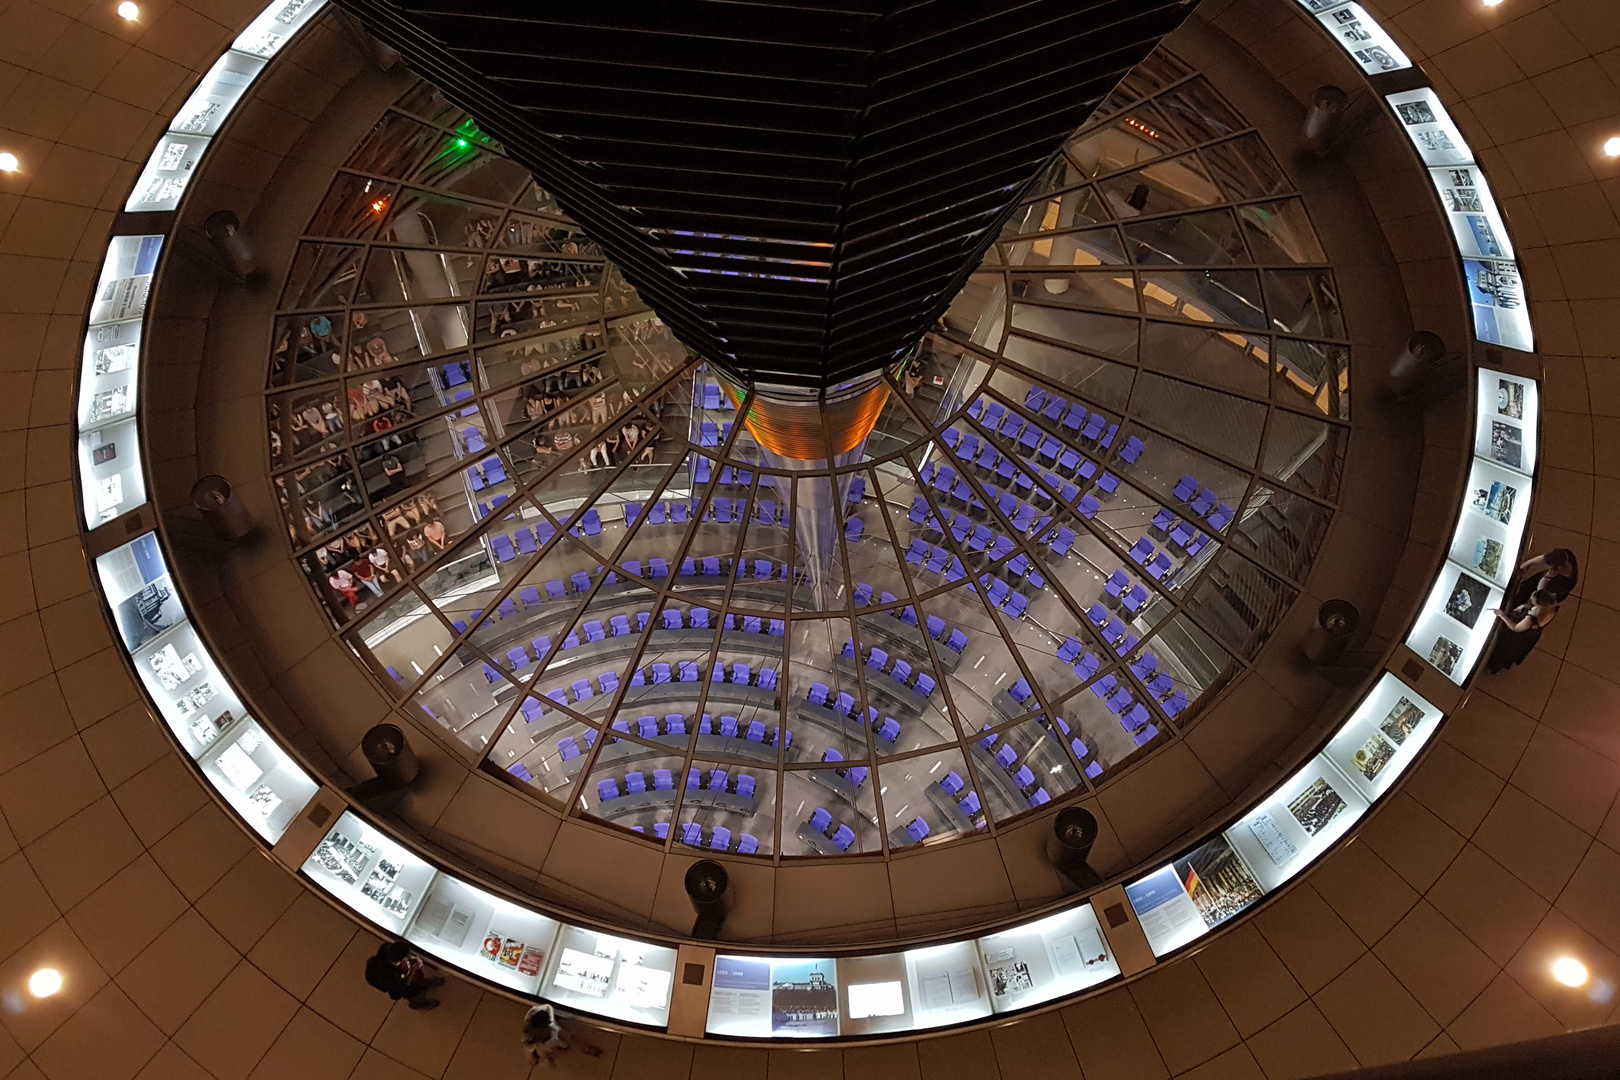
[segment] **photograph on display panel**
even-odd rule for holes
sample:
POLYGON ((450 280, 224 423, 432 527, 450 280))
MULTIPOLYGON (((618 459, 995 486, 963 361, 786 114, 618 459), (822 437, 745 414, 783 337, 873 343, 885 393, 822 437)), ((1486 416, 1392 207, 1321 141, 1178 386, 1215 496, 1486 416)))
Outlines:
POLYGON ((1491 586, 1464 573, 1457 573, 1450 597, 1444 609, 1446 614, 1471 629, 1475 627, 1481 614, 1485 609, 1491 586))
MULTIPOLYGON (((1223 836, 1211 840, 1187 856, 1173 863, 1182 885, 1197 907, 1206 926, 1211 929, 1242 911, 1262 897, 1263 889, 1239 854, 1223 836)), ((1290 810, 1295 813, 1316 814, 1315 803, 1306 803, 1297 810, 1291 805, 1290 810)))

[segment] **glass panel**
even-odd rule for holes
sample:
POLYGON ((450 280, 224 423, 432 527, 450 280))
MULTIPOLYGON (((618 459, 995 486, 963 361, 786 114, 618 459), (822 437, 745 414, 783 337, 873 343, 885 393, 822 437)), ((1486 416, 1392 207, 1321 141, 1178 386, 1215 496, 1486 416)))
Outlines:
POLYGON ((1237 212, 1256 262, 1265 264, 1324 263, 1326 259, 1300 199, 1289 199, 1269 203, 1253 204, 1237 208, 1237 212))
POLYGON ((1193 378, 1205 383, 1260 397, 1265 397, 1270 342, 1267 338, 1221 331, 1205 330, 1150 321, 1144 328, 1144 364, 1170 373, 1193 378))
POLYGON ((367 522, 300 557, 299 562, 306 576, 322 598, 336 625, 340 625, 371 608, 384 593, 402 580, 401 562, 379 538, 374 524, 367 522))
POLYGON ((280 303, 282 308, 315 308, 348 303, 355 295, 363 249, 358 246, 304 242, 299 244, 280 303))
POLYGON ((1248 552, 1269 567, 1295 580, 1301 580, 1319 550, 1331 518, 1331 511, 1300 496, 1258 484, 1243 513, 1239 514, 1229 537, 1231 543, 1248 552))
POLYGON ((1003 231, 1003 238, 1032 233, 1071 229, 1096 224, 1112 217, 1099 193, 1089 185, 1050 199, 1028 204, 1016 211, 1003 231))
POLYGON ((1107 177, 1098 181, 1097 186, 1115 216, 1128 220, 1140 216, 1193 209, 1225 201, 1219 190, 1211 181, 1195 153, 1162 160, 1136 170, 1107 177))
POLYGON ((999 273, 976 273, 970 277, 968 284, 952 302, 943 319, 945 327, 962 335, 974 343, 994 348, 999 344, 1003 333, 1006 302, 1005 278, 999 273))
POLYGON ((1030 304, 1015 304, 1011 322, 1015 329, 1065 342, 1079 342, 1097 353, 1129 361, 1136 358, 1138 339, 1138 324, 1136 320, 1113 316, 1072 311, 1030 304))
POLYGON ((361 497, 358 478, 345 456, 337 456, 316 461, 276 478, 275 485, 282 512, 295 543, 300 546, 343 526, 364 512, 365 504, 361 497))
POLYGON ((974 786, 973 775, 965 766, 963 753, 959 749, 951 748, 879 765, 879 776, 887 823, 887 839, 891 851, 972 835, 985 829, 985 818, 974 786))
POLYGON ((1252 271, 1144 271, 1141 275, 1144 306, 1148 314, 1164 317, 1177 317, 1204 323, 1222 323, 1259 329, 1266 328, 1265 314, 1261 301, 1258 276, 1252 271))
POLYGON ((368 654, 374 670, 379 667, 386 678, 380 681, 401 696, 433 667, 449 648, 455 635, 416 592, 408 590, 390 599, 352 638, 363 660, 368 654))
POLYGON ((850 763, 834 768, 789 771, 784 775, 782 805, 782 853, 791 856, 835 855, 880 852, 882 841, 875 811, 874 785, 870 767, 863 763, 850 763))
POLYGON ((1251 133, 1205 147, 1200 152, 1216 181, 1234 201, 1258 198, 1279 194, 1289 189, 1290 185, 1285 174, 1259 135, 1251 133))
POLYGON ((306 230, 307 234, 315 237, 362 238, 372 234, 392 203, 398 190, 397 185, 367 177, 339 173, 306 230))
POLYGON ((1029 720, 976 739, 970 745, 975 769, 979 776, 983 795, 993 817, 1003 820, 1045 805, 1052 797, 1077 785, 1078 777, 1062 743, 1044 722, 1029 720))
POLYGON ((1004 351, 1006 357, 1042 375, 1055 385, 1066 386, 1076 391, 1087 401, 1112 409, 1123 409, 1128 401, 1135 376, 1134 369, 1101 358, 1082 354, 1057 346, 1014 335, 1008 338, 1004 351))
POLYGON ((1214 90, 1203 76, 1198 75, 1156 98, 1155 103, 1178 128, 1199 143, 1228 136, 1249 126, 1214 90))
POLYGON ((343 362, 345 318, 342 311, 277 318, 275 326, 271 362, 271 386, 279 386, 320 379, 340 374, 343 362))
POLYGON ((1334 278, 1330 271, 1268 271, 1264 273, 1266 299, 1273 326, 1285 332, 1321 337, 1344 338, 1346 334, 1334 278))
POLYGON ((1319 411, 1325 415, 1343 420, 1349 420, 1349 349, 1343 346, 1278 338, 1274 342, 1275 377, 1272 383, 1274 399, 1299 408, 1319 411))
POLYGON ((436 130, 397 113, 388 112, 350 157, 346 166, 360 172, 396 178, 406 177, 411 167, 442 136, 436 130))
POLYGON ((1260 646, 1279 623, 1296 596, 1296 591, 1234 553, 1228 552, 1223 558, 1218 559, 1194 587, 1188 605, 1203 625, 1209 627, 1229 650, 1251 658, 1257 654, 1260 646))
POLYGON ((1338 426, 1278 409, 1274 410, 1268 427, 1266 451, 1262 467, 1268 474, 1325 499, 1337 497, 1347 432, 1338 426))
POLYGON ((1257 458, 1267 407, 1263 404, 1244 400, 1144 372, 1139 378, 1132 400, 1132 410, 1145 421, 1195 445, 1243 463, 1253 464, 1257 458))
POLYGON ((1127 261, 1119 235, 1115 229, 1107 228, 1065 233, 1046 238, 1002 244, 1003 259, 1011 266, 1049 265, 1058 266, 1120 265, 1127 261))
POLYGON ((508 715, 520 696, 519 686, 507 678, 484 658, 468 648, 461 647, 433 673, 412 698, 415 709, 475 752, 480 752, 508 715))
POLYGON ((769 856, 774 850, 773 832, 776 815, 776 771, 716 761, 696 760, 690 768, 699 774, 694 778, 688 770, 681 802, 680 821, 673 833, 678 844, 707 851, 769 856))
POLYGON ((1044 274, 1014 273, 1011 277, 1012 294, 1017 300, 1025 298, 1057 304, 1118 310, 1134 312, 1138 309, 1134 277, 1128 271, 1123 274, 1106 272, 1096 273, 1052 273, 1044 274))
POLYGON ((1161 218, 1125 226, 1127 245, 1136 264, 1224 265, 1249 261, 1231 211, 1223 210, 1161 218))

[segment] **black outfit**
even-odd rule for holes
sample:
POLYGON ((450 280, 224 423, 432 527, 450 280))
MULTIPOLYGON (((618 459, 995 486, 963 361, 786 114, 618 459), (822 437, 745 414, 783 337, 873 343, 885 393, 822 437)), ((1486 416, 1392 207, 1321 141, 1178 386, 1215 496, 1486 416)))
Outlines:
POLYGON ((401 965, 405 960, 414 955, 412 948, 402 940, 383 944, 366 962, 365 978, 368 985, 388 994, 391 999, 415 1001, 443 980, 413 979, 401 965))
MULTIPOLYGON (((1495 642, 1487 662, 1488 671, 1493 674, 1516 666, 1528 657, 1540 640, 1544 627, 1536 626, 1520 631, 1511 630, 1506 625, 1498 626, 1495 642)), ((1509 618, 1517 621, 1529 614, 1530 605, 1524 604, 1506 611, 1509 618)))
POLYGON ((1529 604, 1531 596, 1537 589, 1543 589, 1551 593, 1559 604, 1569 597, 1578 583, 1578 572, 1567 577, 1555 574, 1549 569, 1537 575, 1527 576, 1516 582, 1510 590, 1507 600, 1507 607, 1515 608, 1529 604))

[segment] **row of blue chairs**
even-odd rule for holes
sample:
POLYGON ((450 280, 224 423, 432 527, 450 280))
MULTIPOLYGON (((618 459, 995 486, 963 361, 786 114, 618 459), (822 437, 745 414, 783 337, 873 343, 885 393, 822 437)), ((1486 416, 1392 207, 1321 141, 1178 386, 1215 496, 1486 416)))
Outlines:
MULTIPOLYGON (((1095 481, 1104 495, 1111 496, 1117 492, 1120 481, 1112 472, 1100 469, 1094 462, 1071 449, 1065 450, 1051 461, 1038 460, 1033 462, 1005 454, 991 441, 951 427, 944 436, 961 461, 974 467, 987 487, 997 483, 1022 498, 1041 499, 1047 498, 1034 482, 1033 471, 1038 471, 1049 488, 1066 502, 1073 502, 1090 482, 1095 481), (1062 475, 1048 471, 1056 468, 1062 475)), ((945 479, 940 481, 938 473, 924 476, 924 481, 965 501, 970 489, 953 467, 945 479)))
POLYGON ((1159 733, 1146 705, 1137 701, 1130 687, 1121 683, 1116 675, 1108 674, 1095 682, 1090 689, 1105 705, 1109 712, 1116 716, 1126 733, 1132 735, 1136 746, 1144 745, 1159 733))
POLYGON ((1190 474, 1185 474, 1173 490, 1174 497, 1181 502, 1188 505, 1194 515, 1205 519, 1212 530, 1219 533, 1230 523, 1235 514, 1232 508, 1224 502, 1219 502, 1216 493, 1207 487, 1201 487, 1198 480, 1190 474))
POLYGON ((858 789, 864 782, 868 775, 867 766, 855 765, 840 768, 835 764, 844 760, 842 753, 834 747, 826 747, 823 752, 822 761, 836 766, 833 771, 844 778, 854 787, 858 789))
MULTIPOLYGON (((760 845, 758 838, 746 833, 739 835, 734 848, 731 830, 722 826, 714 826, 709 832, 709 839, 705 843, 703 827, 694 822, 682 823, 678 838, 680 842, 692 847, 720 851, 733 851, 738 854, 756 854, 760 845)), ((670 833, 670 824, 665 822, 655 822, 654 833, 658 840, 667 840, 670 833)), ((631 826, 631 831, 645 833, 645 826, 639 824, 631 826)))
POLYGON ((714 556, 698 557, 687 556, 680 566, 680 575, 687 577, 712 577, 724 579, 734 576, 740 581, 751 577, 757 580, 788 580, 790 568, 786 562, 776 563, 768 559, 731 558, 714 556))
POLYGON ((549 522, 542 520, 534 526, 522 526, 509 533, 491 533, 489 540, 492 554, 498 563, 510 562, 519 554, 532 555, 554 538, 557 530, 549 522))
POLYGON ((730 438, 733 422, 728 421, 721 425, 717 425, 714 421, 702 420, 699 425, 699 436, 697 442, 699 446, 710 447, 717 447, 730 438))
MULTIPOLYGON (((696 733, 700 736, 735 739, 772 746, 777 744, 777 729, 768 729, 763 722, 756 720, 743 724, 737 716, 725 715, 716 718, 713 714, 704 713, 699 720, 696 733)), ((638 717, 633 730, 627 719, 621 717, 613 721, 609 728, 625 734, 632 734, 649 741, 665 736, 685 736, 689 734, 688 718, 684 714, 670 713, 661 718, 650 714, 638 717)), ((542 714, 532 713, 525 707, 523 711, 527 721, 532 722, 542 714)), ((784 733, 785 745, 791 748, 792 734, 790 730, 784 733)))
MULTIPOLYGON (((1118 427, 1108 422, 1106 417, 1099 423, 1097 413, 1088 414, 1084 408, 1038 386, 1031 386, 1025 396, 1025 408, 1064 431, 1077 432, 1082 439, 1096 442, 1104 448, 1111 447, 1118 427)), ((1144 441, 1132 434, 1120 448, 1118 456, 1128 464, 1135 464, 1145 449, 1144 441)))
MULTIPOLYGON (((723 630, 785 637, 785 620, 729 614, 711 625, 712 610, 698 606, 685 610, 671 605, 663 610, 661 628, 665 630, 699 629, 708 630, 717 626, 723 630)), ((601 641, 609 637, 637 636, 645 630, 652 616, 649 611, 636 612, 636 623, 633 628, 628 615, 616 615, 607 620, 606 628, 601 620, 589 620, 582 624, 584 643, 601 641)), ((518 671, 544 658, 552 647, 552 636, 543 634, 535 638, 527 647, 521 643, 508 649, 506 656, 512 671, 518 671)), ((563 638, 562 649, 567 650, 579 647, 583 642, 576 629, 563 638)), ((502 619, 517 614, 515 604, 508 615, 511 598, 507 598, 497 608, 502 619)), ((532 604, 539 604, 538 593, 532 588, 524 588, 525 604, 531 604, 528 593, 535 593, 532 604)))
POLYGON ((1128 654, 1140 642, 1140 636, 1136 634, 1118 617, 1114 615, 1100 601, 1093 603, 1086 613, 1088 621, 1092 623, 1107 644, 1114 648, 1116 654, 1122 657, 1128 654))
POLYGON ((709 382, 705 382, 698 385, 698 399, 702 408, 710 411, 731 410, 735 408, 728 395, 724 394, 718 385, 709 382))
POLYGON ((1122 568, 1114 571, 1104 584, 1104 592, 1133 616, 1142 610, 1150 598, 1150 593, 1142 583, 1133 583, 1131 576, 1122 568))
POLYGON ((1150 526, 1150 532, 1157 533, 1165 538, 1167 546, 1183 551, 1190 556, 1195 556, 1211 541, 1211 537, 1187 521, 1183 520, 1169 509, 1161 509, 1156 514, 1150 526))
MULTIPOLYGON (((943 435, 958 459, 977 467, 982 478, 993 476, 1026 496, 1035 492, 1027 467, 1053 478, 1047 482, 1053 491, 1061 491, 1067 477, 1076 495, 1093 481, 1107 495, 1116 494, 1120 481, 1118 477, 1070 445, 1032 425, 1021 429, 1021 436, 1006 436, 1005 431, 1022 421, 1010 412, 995 434, 1007 438, 1007 453, 988 437, 981 439, 977 434, 950 427, 943 435), (1054 469, 1061 477, 1046 471, 1054 469)), ((1141 442, 1132 435, 1132 444, 1141 442)))
MULTIPOLYGON (((721 524, 745 524, 756 518, 762 525, 775 525, 785 527, 788 523, 788 507, 771 499, 760 499, 752 505, 749 499, 715 495, 705 509, 703 519, 721 524)), ((675 524, 684 525, 690 521, 696 505, 683 500, 666 500, 654 503, 646 518, 649 525, 675 524)), ((628 501, 624 506, 624 515, 627 525, 634 525, 641 515, 644 504, 628 501)), ((699 483, 707 483, 707 477, 699 476, 699 483)))
POLYGON ((872 728, 877 736, 892 745, 896 743, 902 731, 900 722, 892 717, 881 717, 877 709, 869 705, 863 717, 852 694, 840 691, 835 697, 827 685, 818 681, 813 683, 807 694, 807 699, 810 704, 827 710, 837 716, 856 720, 872 728))
POLYGON ((1084 774, 1091 779, 1096 779, 1103 773, 1104 767, 1097 759, 1095 750, 1091 748, 1078 736, 1073 733, 1069 724, 1060 716, 1048 716, 1043 714, 1039 719, 1040 723, 1056 736, 1060 742, 1067 739, 1084 774))
MULTIPOLYGON (((898 657, 891 658, 887 651, 877 646, 867 648, 865 666, 875 672, 886 674, 897 682, 914 690, 926 698, 937 688, 936 678, 924 671, 913 672, 913 665, 898 657)), ((853 638, 847 639, 841 655, 849 659, 857 659, 853 638)))
POLYGON ((505 482, 509 478, 500 457, 493 455, 481 461, 468 466, 464 471, 469 486, 474 493, 484 490, 487 487, 505 482))
POLYGON ((1162 670, 1157 655, 1150 649, 1144 649, 1142 653, 1130 663, 1130 669, 1156 699, 1167 716, 1174 717, 1184 710, 1190 703, 1186 691, 1175 688, 1173 680, 1168 673, 1162 670))
MULTIPOLYGON (((720 471, 719 480, 720 486, 732 486, 751 487, 753 480, 753 470, 723 464, 720 471)), ((693 452, 689 457, 694 476, 694 484, 700 487, 708 484, 713 477, 714 462, 706 456, 693 452)))
POLYGON ((1010 741, 1004 740, 995 732, 979 739, 979 744, 1014 783, 1031 808, 1035 808, 1050 802, 1051 796, 1027 762, 1021 762, 1019 753, 1010 741))
POLYGON ((962 777, 953 770, 938 782, 941 789, 956 802, 958 806, 970 820, 977 820, 983 813, 982 804, 977 792, 967 787, 962 777))
MULTIPOLYGON (((959 656, 964 653, 969 643, 969 637, 963 629, 951 627, 941 616, 927 615, 924 624, 929 637, 959 656)), ((901 608, 888 608, 888 615, 913 628, 919 626, 918 616, 914 606, 908 604, 901 608)), ((869 606, 873 601, 874 591, 871 585, 861 582, 856 584, 853 595, 856 606, 861 607, 869 606)), ((890 605, 898 602, 898 598, 892 593, 885 590, 877 594, 877 601, 882 604, 890 605)))
MULTIPOLYGON (((597 675, 594 686, 589 676, 576 679, 566 688, 556 687, 544 692, 540 697, 551 700, 560 706, 583 703, 600 694, 610 697, 620 687, 620 676, 616 670, 606 670, 597 675)), ((636 686, 702 682, 701 671, 697 662, 688 660, 675 663, 656 662, 637 669, 632 674, 629 685, 636 686)), ((764 689, 776 689, 779 673, 774 667, 761 667, 756 673, 748 664, 738 663, 728 666, 720 662, 715 668, 710 681, 752 686, 764 689)), ((486 680, 492 684, 498 681, 499 676, 495 669, 486 663, 483 667, 486 680)), ((531 697, 525 703, 532 701, 539 707, 541 702, 531 697)))
MULTIPOLYGON (((733 793, 744 798, 754 798, 757 781, 751 774, 742 773, 733 778, 725 768, 713 768, 705 779, 701 769, 694 767, 689 769, 685 788, 690 791, 703 790, 720 793, 733 793)), ((646 772, 637 770, 626 772, 622 791, 618 780, 610 777, 598 780, 598 795, 601 802, 608 803, 628 795, 645 793, 648 789, 646 772)), ((660 768, 652 771, 652 790, 675 790, 673 770, 660 768)))
POLYGON ((1156 549, 1154 543, 1147 535, 1140 537, 1127 554, 1131 560, 1140 566, 1152 578, 1162 581, 1174 565, 1170 555, 1156 549))
POLYGON ((804 824, 811 829, 830 839, 833 845, 841 852, 848 851, 856 839, 856 832, 847 824, 839 824, 835 831, 831 831, 835 821, 830 812, 818 805, 804 824))

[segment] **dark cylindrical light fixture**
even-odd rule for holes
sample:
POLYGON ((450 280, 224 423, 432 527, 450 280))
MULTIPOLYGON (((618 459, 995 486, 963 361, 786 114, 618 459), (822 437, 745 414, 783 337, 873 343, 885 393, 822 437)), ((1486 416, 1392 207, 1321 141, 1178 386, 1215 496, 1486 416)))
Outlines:
POLYGON ((223 476, 209 475, 201 478, 195 483, 191 491, 192 502, 210 529, 219 539, 230 542, 240 542, 253 532, 253 522, 244 504, 223 476))
POLYGON ((1302 134, 1305 150, 1318 156, 1325 155, 1342 130, 1344 117, 1349 101, 1348 95, 1337 87, 1329 85, 1318 88, 1314 96, 1313 103, 1305 118, 1302 134))
POLYGON ((684 885, 697 916, 691 936, 703 940, 711 940, 717 937, 724 919, 726 898, 729 884, 729 876, 722 865, 712 860, 700 860, 689 867, 684 879, 684 885))

